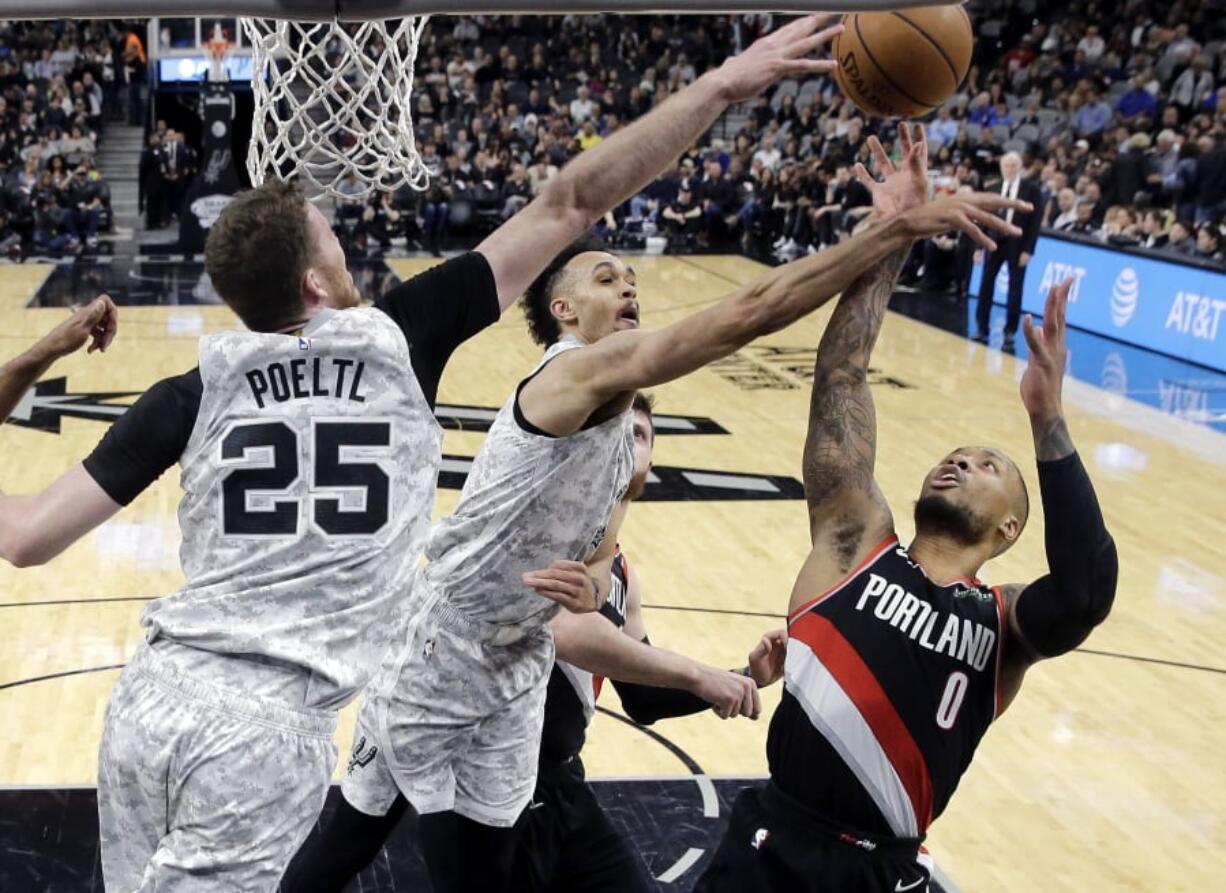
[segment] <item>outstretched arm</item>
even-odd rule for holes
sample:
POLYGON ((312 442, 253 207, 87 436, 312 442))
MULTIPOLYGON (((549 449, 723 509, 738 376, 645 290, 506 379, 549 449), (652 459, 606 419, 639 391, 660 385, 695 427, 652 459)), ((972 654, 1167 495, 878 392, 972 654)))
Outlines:
POLYGON ((520 393, 520 407, 535 424, 558 436, 570 435, 584 424, 595 409, 626 393, 671 381, 730 354, 756 338, 781 329, 817 309, 895 253, 905 251, 914 239, 935 235, 958 228, 991 249, 993 244, 979 226, 1013 234, 1021 231, 993 213, 1003 208, 1028 209, 1029 205, 990 193, 943 197, 877 223, 828 251, 776 268, 707 309, 653 333, 637 330, 615 332, 586 349, 564 352, 544 368, 520 393))
POLYGON ((803 454, 802 469, 815 558, 837 578, 848 572, 865 552, 892 530, 892 515, 874 477, 877 430, 874 402, 867 376, 871 353, 883 324, 886 308, 908 250, 904 249, 891 254, 876 270, 865 274, 841 296, 818 347, 811 398, 808 430, 803 454))
MULTIPOLYGON (((626 680, 612 673, 610 677, 616 687, 623 706, 630 717, 641 724, 651 724, 660 719, 694 715, 714 706, 699 690, 675 687, 657 687, 626 680)), ((700 664, 715 682, 725 685, 741 685, 747 693, 749 689, 740 679, 727 680, 728 672, 751 679, 758 690, 772 684, 781 677, 786 646, 786 631, 776 630, 763 636, 750 653, 745 667, 728 671, 700 664)), ((626 637, 650 646, 642 610, 642 586, 637 572, 627 563, 626 623, 622 631, 626 637)), ((757 717, 757 695, 753 694, 754 712, 750 718, 757 717)), ((722 715, 718 705, 714 704, 715 713, 722 715)), ((656 653, 669 654, 662 649, 655 648, 656 653)))
MULTIPOLYGON (((863 275, 841 296, 817 350, 808 429, 802 463, 814 553, 807 563, 819 577, 826 573, 842 577, 862 555, 892 530, 892 517, 874 477, 877 428, 873 400, 867 378, 869 363, 896 280, 909 250, 909 246, 890 255, 881 265, 863 275)), ((928 140, 922 125, 911 126, 901 123, 898 134, 903 153, 903 168, 896 169, 875 136, 867 141, 883 181, 875 181, 861 163, 856 165, 855 174, 873 196, 873 211, 879 219, 888 220, 927 201, 928 140)), ((822 585, 823 579, 806 579, 806 585, 822 585)))
POLYGON ((1033 583, 1001 587, 1009 612, 1010 637, 1003 685, 1007 702, 1016 694, 1026 668, 1035 661, 1064 654, 1081 644, 1109 612, 1113 602, 1118 574, 1118 560, 1114 541, 1107 530, 1093 486, 1073 444, 1062 411, 1061 391, 1067 356, 1065 337, 1065 313, 1072 279, 1050 289, 1041 329, 1028 316, 1022 325, 1031 355, 1021 383, 1021 397, 1031 419, 1045 523, 1045 544, 1050 573, 1033 583))
POLYGON ((730 104, 749 99, 783 76, 801 77, 831 72, 835 63, 807 58, 843 30, 840 24, 818 31, 826 16, 806 16, 755 42, 750 48, 699 79, 643 117, 568 164, 549 183, 542 194, 483 241, 477 248, 491 263, 502 309, 514 302, 556 254, 582 234, 605 213, 637 193, 707 130, 730 104))
MULTIPOLYGON (((791 601, 792 609, 842 579, 868 551, 893 531, 893 516, 874 478, 877 430, 874 402, 868 382, 869 363, 897 277, 908 253, 909 245, 890 254, 880 265, 865 273, 841 296, 817 349, 808 428, 802 463, 812 542, 812 549, 797 579, 791 601)), ((904 153, 902 170, 896 170, 874 136, 869 144, 884 182, 874 181, 860 164, 855 174, 872 192, 875 215, 887 220, 923 203, 927 196, 927 143, 923 127, 915 126, 914 135, 905 123, 898 130, 904 153)))
POLYGON ((78 539, 113 516, 121 507, 102 488, 82 465, 78 464, 38 494, 14 496, 0 494, 0 558, 17 567, 41 565, 51 560, 78 539))
POLYGON ((614 681, 627 714, 637 722, 649 724, 661 718, 693 714, 710 708, 722 718, 740 715, 756 719, 761 711, 755 680, 737 672, 716 668, 671 651, 649 645, 642 620, 640 584, 637 575, 628 567, 626 622, 625 630, 618 630, 606 617, 561 613, 551 621, 558 658, 614 681))
MULTIPOLYGON (((11 496, 0 494, 0 558, 18 567, 43 563, 60 552, 85 532, 110 517, 120 508, 94 481, 81 465, 77 465, 39 494, 28 496, 11 496)), ((0 419, 7 419, 18 405, 22 397, 56 360, 74 352, 89 342, 89 352, 105 351, 115 336, 117 328, 117 309, 109 297, 103 294, 61 323, 24 353, 0 367, 0 419)))
POLYGON ((649 696, 635 700, 634 694, 622 701, 628 712, 636 721, 648 723, 666 715, 681 715, 710 707, 722 718, 740 715, 756 719, 761 711, 755 681, 741 674, 708 666, 677 653, 635 640, 618 629, 603 615, 561 612, 551 622, 558 658, 594 673, 624 683, 633 683, 632 693, 639 687, 650 687, 660 692, 666 701, 675 702, 669 695, 674 692, 685 700, 686 709, 658 709, 657 698, 649 696), (641 709, 640 701, 651 702, 653 708, 641 709))
POLYGON ((76 351, 90 341, 89 352, 104 351, 114 338, 117 327, 117 309, 109 296, 103 294, 58 325, 23 353, 0 366, 0 422, 9 417, 25 394, 55 361, 76 351))

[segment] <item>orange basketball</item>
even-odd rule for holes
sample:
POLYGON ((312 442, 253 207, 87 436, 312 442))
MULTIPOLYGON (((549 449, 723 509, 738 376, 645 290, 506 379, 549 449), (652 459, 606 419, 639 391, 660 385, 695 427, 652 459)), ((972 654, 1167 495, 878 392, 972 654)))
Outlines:
POLYGON ((955 92, 969 71, 973 48, 971 20, 961 5, 915 8, 906 10, 851 13, 844 17, 845 30, 833 43, 834 56, 838 63, 836 78, 845 95, 871 117, 918 117, 933 111, 955 92))

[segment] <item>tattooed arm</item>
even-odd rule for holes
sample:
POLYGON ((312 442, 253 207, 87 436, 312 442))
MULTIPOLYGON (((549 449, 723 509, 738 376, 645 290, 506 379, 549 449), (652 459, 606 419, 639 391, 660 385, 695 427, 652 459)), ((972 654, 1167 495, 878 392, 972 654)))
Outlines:
MULTIPOLYGON (((798 581, 792 602, 804 601, 843 577, 874 546, 893 530, 892 514, 874 478, 877 428, 873 400, 867 378, 870 359, 896 279, 910 249, 909 244, 857 279, 840 298, 817 350, 803 469, 813 548, 798 581)), ((855 174, 872 192, 875 215, 886 220, 927 200, 927 146, 923 128, 899 127, 899 137, 906 164, 897 171, 874 136, 868 142, 883 182, 876 182, 860 164, 855 174)))
POLYGON ((1071 279, 1050 289, 1041 329, 1026 318, 1023 328, 1031 355, 1021 383, 1021 397, 1031 419, 1045 523, 1045 546, 1050 573, 1029 584, 1013 584, 1001 588, 1009 616, 1009 636, 1002 686, 1007 703, 1019 689, 1025 669, 1036 660, 1057 656, 1077 647, 1108 614, 1112 605, 1118 576, 1118 561, 1114 541, 1108 532, 1091 481, 1074 448, 1062 411, 1061 391, 1067 352, 1063 328, 1071 279))
POLYGON ((890 295, 907 253, 904 249, 890 256, 876 270, 865 275, 841 296, 818 348, 810 407, 809 426, 803 456, 803 474, 813 543, 841 575, 851 569, 863 554, 892 530, 892 516, 874 477, 877 429, 874 404, 867 378, 870 356, 881 328, 890 295))
MULTIPOLYGON (((895 282, 910 249, 909 244, 887 256, 879 265, 860 276, 840 297, 818 347, 802 467, 810 524, 812 548, 798 575, 790 598, 789 614, 838 583, 877 544, 893 531, 892 515, 874 476, 877 432, 875 409, 867 377, 870 359, 895 282)), ((899 131, 907 162, 905 170, 896 172, 875 136, 868 141, 884 183, 875 182, 859 164, 855 174, 873 193, 874 214, 886 220, 927 200, 927 159, 922 127, 915 145, 905 124, 899 131)))

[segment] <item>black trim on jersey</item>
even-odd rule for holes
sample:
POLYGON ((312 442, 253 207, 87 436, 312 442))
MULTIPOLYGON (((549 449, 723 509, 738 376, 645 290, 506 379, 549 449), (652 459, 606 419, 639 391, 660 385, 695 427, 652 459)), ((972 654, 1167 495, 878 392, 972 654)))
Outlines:
POLYGON ((446 363, 459 345, 499 319, 501 312, 494 275, 487 259, 478 251, 469 251, 412 277, 389 290, 374 306, 388 315, 404 333, 408 342, 412 367, 429 405, 434 409, 439 385, 446 363))
POLYGON ((520 406, 519 398, 523 387, 545 368, 547 362, 517 385, 513 405, 513 415, 517 424, 524 432, 545 438, 557 439, 557 436, 543 430, 536 426, 527 419, 520 406))
POLYGON ((160 381, 143 394, 114 424, 83 463, 86 470, 110 497, 119 505, 127 505, 180 459, 192 434, 199 411, 203 387, 199 368, 160 381))
MULTIPOLYGON (((550 358, 519 383, 516 388, 513 404, 513 415, 517 424, 524 432, 545 438, 556 439, 568 435, 556 435, 541 429, 526 418, 520 406, 520 396, 523 388, 536 377, 551 363, 562 355, 559 353, 550 358)), ((599 426, 614 416, 596 421, 592 418, 596 413, 595 409, 585 421, 580 430, 585 431, 599 426)))

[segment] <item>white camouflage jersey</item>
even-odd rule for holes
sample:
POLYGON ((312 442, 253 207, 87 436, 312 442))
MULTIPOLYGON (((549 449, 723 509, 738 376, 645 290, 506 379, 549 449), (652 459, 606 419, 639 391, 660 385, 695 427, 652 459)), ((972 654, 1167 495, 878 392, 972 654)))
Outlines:
POLYGON ((443 437, 413 372, 405 333, 383 312, 372 309, 320 312, 299 336, 230 331, 201 339, 199 353, 202 394, 197 420, 182 457, 181 560, 187 581, 178 593, 148 605, 142 623, 183 644, 213 652, 270 659, 303 668, 311 674, 305 707, 341 707, 366 683, 394 631, 397 602, 404 596, 431 517, 443 437))
MULTIPOLYGON (((424 571, 431 587, 464 613, 494 624, 515 624, 533 620, 545 623, 558 607, 523 585, 521 574, 548 566, 555 559, 586 561, 600 544, 613 509, 627 489, 633 470, 633 414, 630 410, 567 437, 553 437, 527 431, 516 418, 517 389, 500 410, 471 469, 454 513, 434 526, 425 552, 430 562, 424 571)), ((563 351, 584 347, 580 340, 567 337, 549 347, 533 374, 563 351)))

